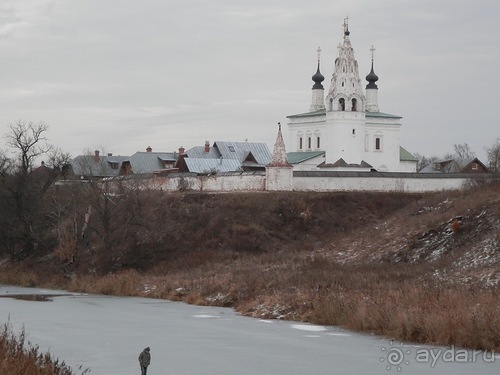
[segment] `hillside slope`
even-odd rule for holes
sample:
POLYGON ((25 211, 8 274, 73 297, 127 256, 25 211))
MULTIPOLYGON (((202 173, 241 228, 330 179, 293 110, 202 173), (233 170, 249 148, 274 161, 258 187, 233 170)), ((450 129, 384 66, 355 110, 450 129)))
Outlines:
POLYGON ((97 222, 89 221, 96 229, 68 252, 61 242, 52 253, 28 258, 16 264, 5 260, 0 282, 36 285, 51 285, 81 291, 123 295, 137 295, 232 307, 247 315, 264 318, 292 319, 341 326, 356 330, 372 332, 406 340, 493 350, 500 350, 500 182, 462 191, 421 195, 374 193, 335 193, 155 194, 141 202, 141 215, 135 215, 133 220, 116 223, 108 234, 114 239, 104 252, 97 222))

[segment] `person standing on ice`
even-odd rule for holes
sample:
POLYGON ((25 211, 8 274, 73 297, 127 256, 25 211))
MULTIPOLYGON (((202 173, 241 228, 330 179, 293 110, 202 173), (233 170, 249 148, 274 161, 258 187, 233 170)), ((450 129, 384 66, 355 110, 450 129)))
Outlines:
POLYGON ((148 347, 146 347, 140 354, 138 358, 139 360, 141 371, 141 375, 146 375, 147 373, 147 367, 149 366, 151 358, 150 352, 150 348, 148 347))

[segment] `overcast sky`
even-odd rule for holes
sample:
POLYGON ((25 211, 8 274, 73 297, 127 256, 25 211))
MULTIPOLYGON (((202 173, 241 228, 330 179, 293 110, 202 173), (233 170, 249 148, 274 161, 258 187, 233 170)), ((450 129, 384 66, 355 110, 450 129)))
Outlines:
POLYGON ((375 71, 378 77, 380 111, 402 116, 401 144, 410 151, 432 156, 452 152, 454 143, 468 143, 480 157, 500 134, 499 114, 500 62, 500 0, 424 0, 244 0, 0 0, 0 123, 2 135, 8 131, 8 125, 20 120, 48 123, 50 142, 74 156, 95 149, 125 156, 152 146, 153 151, 173 151, 182 146, 188 148, 217 140, 265 142, 272 148, 276 136, 278 120, 285 125, 287 115, 308 112, 311 100, 312 75, 316 72, 317 46, 323 49, 321 67, 328 91, 338 45, 341 41, 343 17, 349 16, 351 40, 363 81, 370 69, 370 45, 375 45, 375 71))

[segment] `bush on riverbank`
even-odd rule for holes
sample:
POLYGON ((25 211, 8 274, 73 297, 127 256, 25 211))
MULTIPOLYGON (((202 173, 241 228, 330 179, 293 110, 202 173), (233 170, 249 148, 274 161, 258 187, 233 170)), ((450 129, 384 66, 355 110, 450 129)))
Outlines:
MULTIPOLYGON (((11 325, 7 322, 2 325, 0 329, 0 374, 17 375, 76 375, 65 363, 53 358, 49 353, 41 354, 38 347, 32 345, 26 341, 26 336, 24 328, 18 336, 13 333, 11 325)), ((88 370, 84 370, 81 375, 88 373, 88 370)))

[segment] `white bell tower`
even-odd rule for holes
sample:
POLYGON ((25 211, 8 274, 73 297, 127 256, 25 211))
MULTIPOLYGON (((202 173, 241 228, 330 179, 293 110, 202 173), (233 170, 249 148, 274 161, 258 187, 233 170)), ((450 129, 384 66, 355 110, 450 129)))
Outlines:
POLYGON ((359 74, 358 66, 350 40, 350 33, 348 27, 348 18, 345 18, 343 26, 343 43, 338 46, 338 56, 335 61, 335 66, 328 94, 325 101, 326 113, 327 145, 326 164, 334 164, 341 159, 347 164, 360 165, 364 157, 365 113, 366 99, 359 74))

